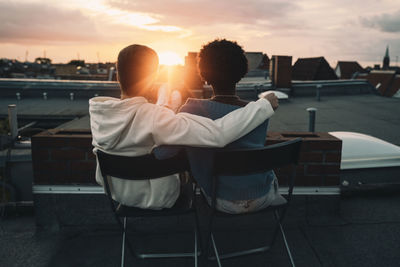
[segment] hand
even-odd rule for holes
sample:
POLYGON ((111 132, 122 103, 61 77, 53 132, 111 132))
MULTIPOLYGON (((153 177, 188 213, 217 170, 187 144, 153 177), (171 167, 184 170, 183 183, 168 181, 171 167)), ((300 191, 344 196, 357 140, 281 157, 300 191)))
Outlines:
POLYGON ((169 96, 169 92, 168 88, 166 84, 162 84, 159 89, 158 88, 157 99, 156 105, 160 105, 161 106, 166 105, 168 104, 169 96))
POLYGON ((278 99, 275 94, 271 92, 272 93, 269 93, 263 96, 265 99, 269 101, 273 109, 276 110, 279 106, 279 104, 278 99))

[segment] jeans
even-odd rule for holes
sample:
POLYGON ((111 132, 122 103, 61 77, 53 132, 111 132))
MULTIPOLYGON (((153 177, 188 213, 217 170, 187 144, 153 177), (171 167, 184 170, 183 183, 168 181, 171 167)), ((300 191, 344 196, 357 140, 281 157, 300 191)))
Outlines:
MULTIPOLYGON (((265 195, 259 198, 247 200, 235 200, 231 201, 217 198, 216 205, 216 209, 222 212, 233 214, 246 213, 263 209, 273 204, 275 200, 282 201, 282 197, 279 195, 278 188, 278 182, 276 176, 275 176, 271 183, 271 190, 265 195)), ((211 205, 211 198, 203 192, 203 194, 206 198, 209 205, 211 205)))

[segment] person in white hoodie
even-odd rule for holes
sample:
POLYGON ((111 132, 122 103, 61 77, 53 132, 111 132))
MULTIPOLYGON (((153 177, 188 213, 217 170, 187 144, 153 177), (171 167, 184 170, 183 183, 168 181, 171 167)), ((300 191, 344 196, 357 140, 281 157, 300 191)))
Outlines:
MULTIPOLYGON (((251 102, 243 108, 238 109, 215 121, 188 113, 175 113, 166 107, 149 103, 145 97, 152 87, 158 70, 158 57, 155 51, 148 47, 135 44, 122 49, 119 54, 117 63, 118 79, 121 90, 121 98, 103 97, 95 97, 89 100, 90 121, 94 148, 93 152, 100 150, 112 154, 130 156, 138 156, 151 153, 153 148, 160 145, 168 144, 204 147, 223 147, 248 133, 274 114, 274 109, 278 108, 278 101, 275 95, 271 94, 255 102, 251 102)), ((124 180, 114 177, 108 177, 113 199, 125 205, 150 209, 172 208, 180 193, 180 182, 178 174, 166 177, 150 180, 136 181, 124 180)), ((103 178, 97 163, 96 182, 103 186, 103 178)))

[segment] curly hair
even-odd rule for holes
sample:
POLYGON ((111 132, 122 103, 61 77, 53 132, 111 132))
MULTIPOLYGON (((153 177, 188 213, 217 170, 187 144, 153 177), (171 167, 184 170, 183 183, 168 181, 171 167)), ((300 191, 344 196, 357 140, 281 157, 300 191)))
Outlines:
POLYGON ((198 70, 201 77, 210 85, 222 87, 226 85, 235 84, 241 80, 248 71, 248 62, 242 47, 235 42, 224 39, 217 39, 203 46, 198 56, 198 70))

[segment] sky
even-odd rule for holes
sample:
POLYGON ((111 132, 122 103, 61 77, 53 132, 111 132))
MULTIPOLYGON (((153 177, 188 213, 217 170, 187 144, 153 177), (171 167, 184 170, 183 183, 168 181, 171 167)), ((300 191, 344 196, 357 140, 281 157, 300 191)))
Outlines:
POLYGON ((188 51, 198 51, 202 45, 217 38, 224 38, 237 41, 247 51, 259 51, 271 55, 293 55, 293 62, 300 57, 325 56, 333 68, 338 60, 356 60, 364 66, 381 63, 387 44, 389 48, 392 65, 396 65, 396 59, 400 62, 400 0, 207 0, 202 1, 184 0, 87 0, 83 1, 25 0, 10 1, 0 0, 0 58, 12 58, 31 61, 35 58, 45 55, 55 62, 67 62, 72 59, 83 59, 87 62, 115 62, 119 51, 126 46, 134 43, 146 45, 154 49, 161 55, 177 55, 181 63, 188 51))

